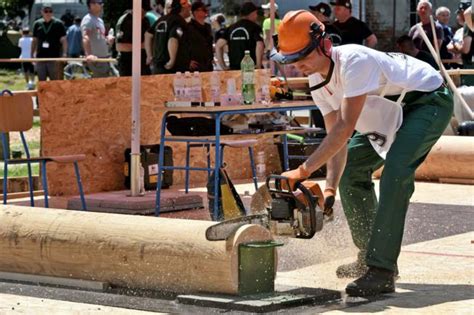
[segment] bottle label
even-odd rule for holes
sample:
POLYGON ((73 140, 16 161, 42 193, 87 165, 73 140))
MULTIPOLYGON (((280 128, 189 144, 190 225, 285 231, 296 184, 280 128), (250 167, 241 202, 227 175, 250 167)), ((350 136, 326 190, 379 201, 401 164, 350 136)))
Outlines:
POLYGON ((242 73, 243 79, 243 84, 254 84, 254 73, 249 71, 248 72, 244 72, 242 73))

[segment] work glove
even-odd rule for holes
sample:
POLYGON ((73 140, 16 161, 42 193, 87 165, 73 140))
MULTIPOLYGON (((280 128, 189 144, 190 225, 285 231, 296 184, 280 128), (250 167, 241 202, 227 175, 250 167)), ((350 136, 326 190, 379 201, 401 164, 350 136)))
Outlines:
POLYGON ((286 187, 286 181, 281 181, 282 187, 282 189, 287 189, 291 191, 295 191, 295 186, 298 181, 302 181, 310 176, 310 174, 307 169, 303 166, 305 164, 302 164, 296 169, 285 172, 280 175, 286 177, 287 177, 290 185, 290 187, 286 187))
POLYGON ((323 209, 324 214, 330 222, 331 221, 335 218, 334 217, 333 208, 335 201, 336 190, 334 188, 328 187, 324 190, 324 211, 323 209))

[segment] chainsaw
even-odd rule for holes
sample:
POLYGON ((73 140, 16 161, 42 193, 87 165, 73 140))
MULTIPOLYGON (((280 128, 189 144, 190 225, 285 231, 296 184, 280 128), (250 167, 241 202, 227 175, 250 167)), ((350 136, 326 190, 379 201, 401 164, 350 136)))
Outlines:
POLYGON ((258 224, 270 230, 273 234, 305 239, 310 239, 323 228, 324 214, 323 209, 324 199, 318 184, 311 181, 297 182, 293 190, 285 188, 290 186, 289 179, 279 175, 270 175, 266 180, 266 187, 271 197, 271 201, 270 206, 266 208, 264 213, 254 214, 232 219, 226 220, 209 227, 206 231, 206 239, 212 241, 227 240, 237 229, 246 224, 258 224))

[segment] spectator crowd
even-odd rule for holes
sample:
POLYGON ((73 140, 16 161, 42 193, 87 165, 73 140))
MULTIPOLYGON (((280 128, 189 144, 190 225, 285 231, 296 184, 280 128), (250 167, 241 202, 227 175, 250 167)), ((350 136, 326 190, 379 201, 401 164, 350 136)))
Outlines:
MULTIPOLYGON (((249 1, 240 6, 239 17, 235 23, 226 23, 226 17, 220 13, 209 17, 209 5, 199 0, 155 0, 152 7, 149 0, 142 1, 141 68, 142 75, 192 71, 237 70, 247 49, 257 68, 266 67, 273 44, 272 35, 277 34, 280 21, 277 3, 273 29, 270 24, 270 4, 265 4, 260 7, 249 1), (263 11, 263 20, 259 13, 263 11)), ((108 30, 101 17, 104 0, 86 0, 89 13, 81 18, 67 12, 59 19, 55 17, 52 4, 43 4, 41 12, 42 17, 34 23, 31 38, 29 29, 24 29, 19 45, 22 50, 20 58, 52 58, 85 56, 93 78, 114 75, 110 64, 96 59, 117 56, 120 76, 130 76, 132 71, 132 52, 133 14, 131 6, 108 30)), ((464 14, 471 4, 461 1, 456 11, 457 29, 448 25, 451 13, 447 7, 434 8, 429 0, 419 0, 417 7, 417 14, 421 25, 431 42, 439 48, 441 58, 447 68, 472 68, 473 43, 472 32, 465 23, 464 14), (435 27, 430 26, 433 13, 435 18, 435 27)), ((352 16, 352 4, 350 0, 332 0, 329 4, 318 2, 306 8, 322 22, 334 45, 359 44, 374 48, 377 44, 377 37, 367 24, 352 16)), ((415 24, 408 33, 397 39, 396 44, 399 51, 424 61, 436 68, 436 63, 419 33, 415 24)), ((55 80, 60 77, 59 64, 53 61, 36 63, 36 71, 39 80, 55 80)), ((32 63, 23 63, 23 69, 29 89, 33 87, 34 69, 32 63)), ((471 85, 467 76, 462 83, 471 85)))

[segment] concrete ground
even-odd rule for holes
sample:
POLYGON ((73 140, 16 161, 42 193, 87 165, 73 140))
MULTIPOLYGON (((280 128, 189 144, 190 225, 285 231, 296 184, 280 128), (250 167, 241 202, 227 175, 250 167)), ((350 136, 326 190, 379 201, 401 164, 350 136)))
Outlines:
MULTIPOLYGON (((374 300, 356 299, 345 297, 341 303, 314 307, 301 307, 279 311, 278 313, 298 314, 331 313, 373 313, 474 314, 474 221, 473 217, 474 193, 474 186, 417 182, 406 221, 404 242, 399 260, 400 278, 397 282, 397 292, 374 300)), ((55 314, 144 314, 153 312, 190 313, 203 314, 220 313, 225 310, 209 309, 177 305, 170 299, 159 299, 90 292, 79 292, 72 290, 57 288, 48 288, 0 282, 0 314, 35 314, 46 313, 55 314)), ((338 265, 352 261, 356 253, 339 201, 335 207, 335 220, 329 223, 312 240, 282 239, 286 245, 279 250, 279 264, 276 282, 277 288, 289 286, 324 288, 343 291, 350 279, 339 279, 334 275, 338 265)), ((252 184, 237 184, 237 190, 241 193, 247 190, 253 193, 252 184)), ((206 188, 197 188, 192 191, 204 194, 206 188)))

